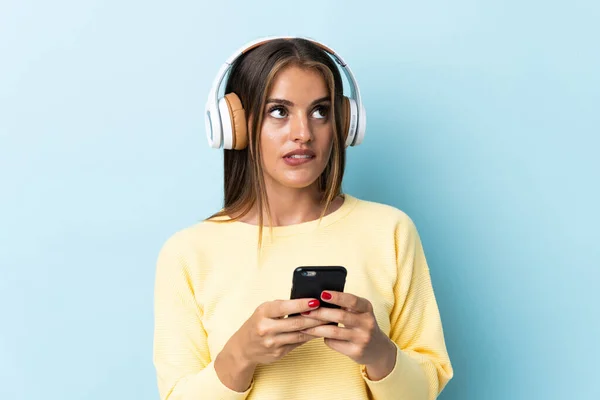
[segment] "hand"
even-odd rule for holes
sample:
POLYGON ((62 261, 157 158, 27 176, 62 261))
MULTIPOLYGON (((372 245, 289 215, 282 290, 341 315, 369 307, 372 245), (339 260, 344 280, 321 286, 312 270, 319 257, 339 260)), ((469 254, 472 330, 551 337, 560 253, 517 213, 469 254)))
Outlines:
POLYGON ((341 323, 345 327, 340 327, 332 325, 320 325, 301 331, 307 334, 324 338, 325 344, 334 350, 347 356, 359 364, 366 365, 369 378, 376 380, 381 379, 391 372, 395 364, 396 348, 393 342, 382 332, 377 323, 373 310, 372 304, 366 299, 347 293, 331 291, 323 292, 321 296, 323 300, 343 308, 335 309, 322 307, 309 313, 305 318, 319 321, 341 323))
POLYGON ((301 316, 283 318, 288 315, 317 310, 320 304, 319 299, 296 299, 294 300, 277 300, 264 303, 259 306, 252 315, 232 337, 228 345, 233 346, 244 364, 254 367, 259 364, 269 364, 281 358, 294 349, 317 337, 301 331, 323 324, 321 321, 305 318, 301 316))

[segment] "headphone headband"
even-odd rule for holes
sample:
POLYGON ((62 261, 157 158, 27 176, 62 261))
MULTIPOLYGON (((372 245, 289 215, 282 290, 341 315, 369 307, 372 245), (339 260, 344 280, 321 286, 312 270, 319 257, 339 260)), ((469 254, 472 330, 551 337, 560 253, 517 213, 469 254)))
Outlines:
POLYGON ((261 38, 250 42, 241 47, 230 56, 220 68, 214 80, 205 106, 206 112, 206 134, 210 146, 214 148, 220 148, 223 140, 223 123, 219 111, 219 90, 224 79, 233 64, 240 56, 257 47, 270 41, 281 39, 303 39, 311 42, 316 45, 330 55, 338 65, 348 80, 351 92, 350 97, 356 102, 357 112, 352 114, 352 119, 349 126, 356 128, 349 131, 356 133, 351 137, 348 137, 347 144, 352 145, 358 144, 362 141, 366 124, 366 116, 362 103, 359 88, 352 72, 349 67, 344 61, 334 50, 327 46, 310 38, 287 36, 274 36, 261 38))

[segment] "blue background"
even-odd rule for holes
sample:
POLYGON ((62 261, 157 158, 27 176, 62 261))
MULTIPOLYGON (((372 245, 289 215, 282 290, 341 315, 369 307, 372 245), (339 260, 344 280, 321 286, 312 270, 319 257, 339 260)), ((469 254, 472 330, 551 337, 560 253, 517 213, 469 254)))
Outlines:
POLYGON ((0 397, 9 399, 158 399, 152 357, 153 280, 157 251, 170 234, 207 216, 221 206, 222 153, 207 148, 203 122, 203 106, 216 70, 235 48, 262 35, 306 35, 322 41, 340 52, 358 77, 369 119, 365 145, 350 150, 344 190, 360 198, 393 204, 413 217, 424 241, 455 374, 441 399, 598 399, 597 363, 600 358, 599 289, 600 162, 597 155, 600 142, 600 53, 598 49, 600 4, 593 1, 515 1, 277 2, 17 1, 3 0, 0 9, 0 397))

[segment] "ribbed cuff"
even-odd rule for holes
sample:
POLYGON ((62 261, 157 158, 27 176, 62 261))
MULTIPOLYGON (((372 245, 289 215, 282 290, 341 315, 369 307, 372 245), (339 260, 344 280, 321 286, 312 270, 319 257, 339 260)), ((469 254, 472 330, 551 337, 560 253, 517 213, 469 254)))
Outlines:
POLYGON ((217 374, 214 365, 214 361, 211 361, 199 374, 194 377, 190 383, 191 391, 203 396, 200 398, 208 398, 218 400, 245 400, 254 385, 254 381, 252 381, 250 387, 244 392, 238 392, 229 388, 222 383, 217 374))
POLYGON ((371 392, 374 400, 381 400, 391 398, 427 398, 428 383, 425 375, 417 361, 400 349, 396 343, 394 343, 396 348, 396 361, 393 369, 388 375, 380 380, 376 381, 369 379, 366 370, 366 366, 361 365, 361 374, 371 392))

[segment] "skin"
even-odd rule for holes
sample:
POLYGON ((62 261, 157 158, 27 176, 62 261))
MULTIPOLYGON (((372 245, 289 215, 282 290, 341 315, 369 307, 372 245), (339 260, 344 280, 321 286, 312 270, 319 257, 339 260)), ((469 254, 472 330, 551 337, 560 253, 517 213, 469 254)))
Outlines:
MULTIPOLYGON (((366 299, 351 294, 330 291, 322 294, 322 299, 343 307, 339 309, 319 308, 319 299, 277 300, 263 303, 229 340, 215 360, 215 369, 221 381, 232 390, 243 392, 249 388, 257 365, 271 363, 281 358, 297 347, 315 338, 324 338, 325 344, 335 351, 347 356, 359 364, 365 365, 369 379, 379 380, 388 375, 395 366, 396 349, 394 344, 378 327, 371 303, 366 299), (327 322, 343 323, 344 327, 326 325, 327 322), (281 318, 294 313, 304 313, 299 317, 281 318)), ((333 137, 333 119, 329 112, 331 106, 326 83, 318 71, 291 66, 279 72, 276 77, 267 102, 261 134, 261 150, 266 188, 274 226, 284 226, 318 219, 322 211, 317 181, 327 165, 332 149, 333 137), (296 149, 311 149, 315 154, 314 160, 299 166, 288 166, 283 159, 284 155, 296 149)), ((255 209, 241 220, 247 223, 258 224, 258 213, 255 209)), ((343 203, 342 197, 335 199, 326 214, 336 211, 343 203)))

